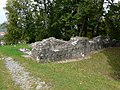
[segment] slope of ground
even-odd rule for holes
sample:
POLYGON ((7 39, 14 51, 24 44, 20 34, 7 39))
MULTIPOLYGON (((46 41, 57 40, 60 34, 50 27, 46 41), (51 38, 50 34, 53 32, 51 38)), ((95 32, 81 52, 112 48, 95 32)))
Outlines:
MULTIPOLYGON (((104 50, 99 53, 93 54, 91 58, 91 59, 84 60, 75 62, 60 64, 51 62, 51 63, 44 64, 38 63, 35 61, 30 59, 26 59, 21 57, 22 53, 17 50, 21 47, 29 47, 26 45, 19 45, 15 46, 1 46, 0 48, 0 52, 2 55, 9 56, 15 59, 16 60, 30 72, 35 76, 44 79, 42 80, 52 84, 52 90, 120 90, 120 48, 109 48, 104 50)), ((0 75, 0 79, 2 78, 0 75)), ((5 79, 4 77, 3 79, 5 79)))

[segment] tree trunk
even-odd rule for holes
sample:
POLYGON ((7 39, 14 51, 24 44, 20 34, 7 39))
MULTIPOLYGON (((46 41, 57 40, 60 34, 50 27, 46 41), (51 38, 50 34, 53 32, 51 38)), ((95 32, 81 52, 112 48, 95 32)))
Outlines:
POLYGON ((47 9, 46 0, 44 0, 43 5, 44 3, 44 23, 46 30, 48 29, 48 25, 47 14, 47 9))
POLYGON ((79 36, 84 36, 82 35, 85 30, 85 35, 86 33, 85 37, 87 34, 87 19, 89 18, 85 17, 84 18, 81 29, 80 28, 79 36))
POLYGON ((103 8, 104 0, 100 1, 102 2, 98 2, 101 3, 100 11, 100 15, 99 13, 97 20, 97 23, 94 28, 93 37, 97 36, 99 26, 100 26, 101 17, 103 16, 103 8))

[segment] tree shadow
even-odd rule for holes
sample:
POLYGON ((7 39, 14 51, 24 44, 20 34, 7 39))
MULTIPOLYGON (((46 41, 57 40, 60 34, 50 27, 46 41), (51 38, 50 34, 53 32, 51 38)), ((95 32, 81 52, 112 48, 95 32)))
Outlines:
POLYGON ((111 77, 116 80, 119 81, 120 81, 120 47, 115 47, 113 48, 109 48, 104 51, 104 54, 107 56, 109 65, 112 67, 112 72, 110 73, 110 77, 111 77))

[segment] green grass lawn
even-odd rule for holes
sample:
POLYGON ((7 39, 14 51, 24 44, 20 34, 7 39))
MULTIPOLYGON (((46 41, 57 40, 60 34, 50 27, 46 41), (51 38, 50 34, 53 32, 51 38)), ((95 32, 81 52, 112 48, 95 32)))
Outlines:
MULTIPOLYGON (((84 60, 80 61, 67 63, 61 64, 51 62, 46 64, 38 63, 34 60, 28 59, 21 57, 22 53, 18 51, 19 48, 24 47, 29 47, 26 45, 17 45, 16 47, 10 46, 1 46, 0 48, 0 52, 2 55, 9 56, 13 57, 13 58, 21 63, 28 71, 32 73, 32 75, 42 78, 45 81, 51 84, 52 88, 52 90, 120 90, 120 48, 109 48, 104 50, 99 53, 92 55, 91 59, 84 60)), ((3 76, 0 76, 0 80, 2 77, 3 76)))
POLYGON ((11 76, 6 68, 4 64, 4 61, 2 60, 0 60, 0 90, 20 90, 20 88, 14 84, 14 83, 11 78, 11 76))

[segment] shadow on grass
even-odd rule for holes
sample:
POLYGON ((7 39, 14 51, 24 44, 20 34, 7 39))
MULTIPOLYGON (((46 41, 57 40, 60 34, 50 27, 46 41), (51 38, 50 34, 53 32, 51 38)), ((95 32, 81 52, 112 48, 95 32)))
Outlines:
POLYGON ((104 54, 107 56, 109 65, 112 67, 112 71, 110 75, 110 77, 111 77, 116 80, 119 81, 120 81, 120 47, 115 47, 113 48, 109 48, 104 51, 104 54))

